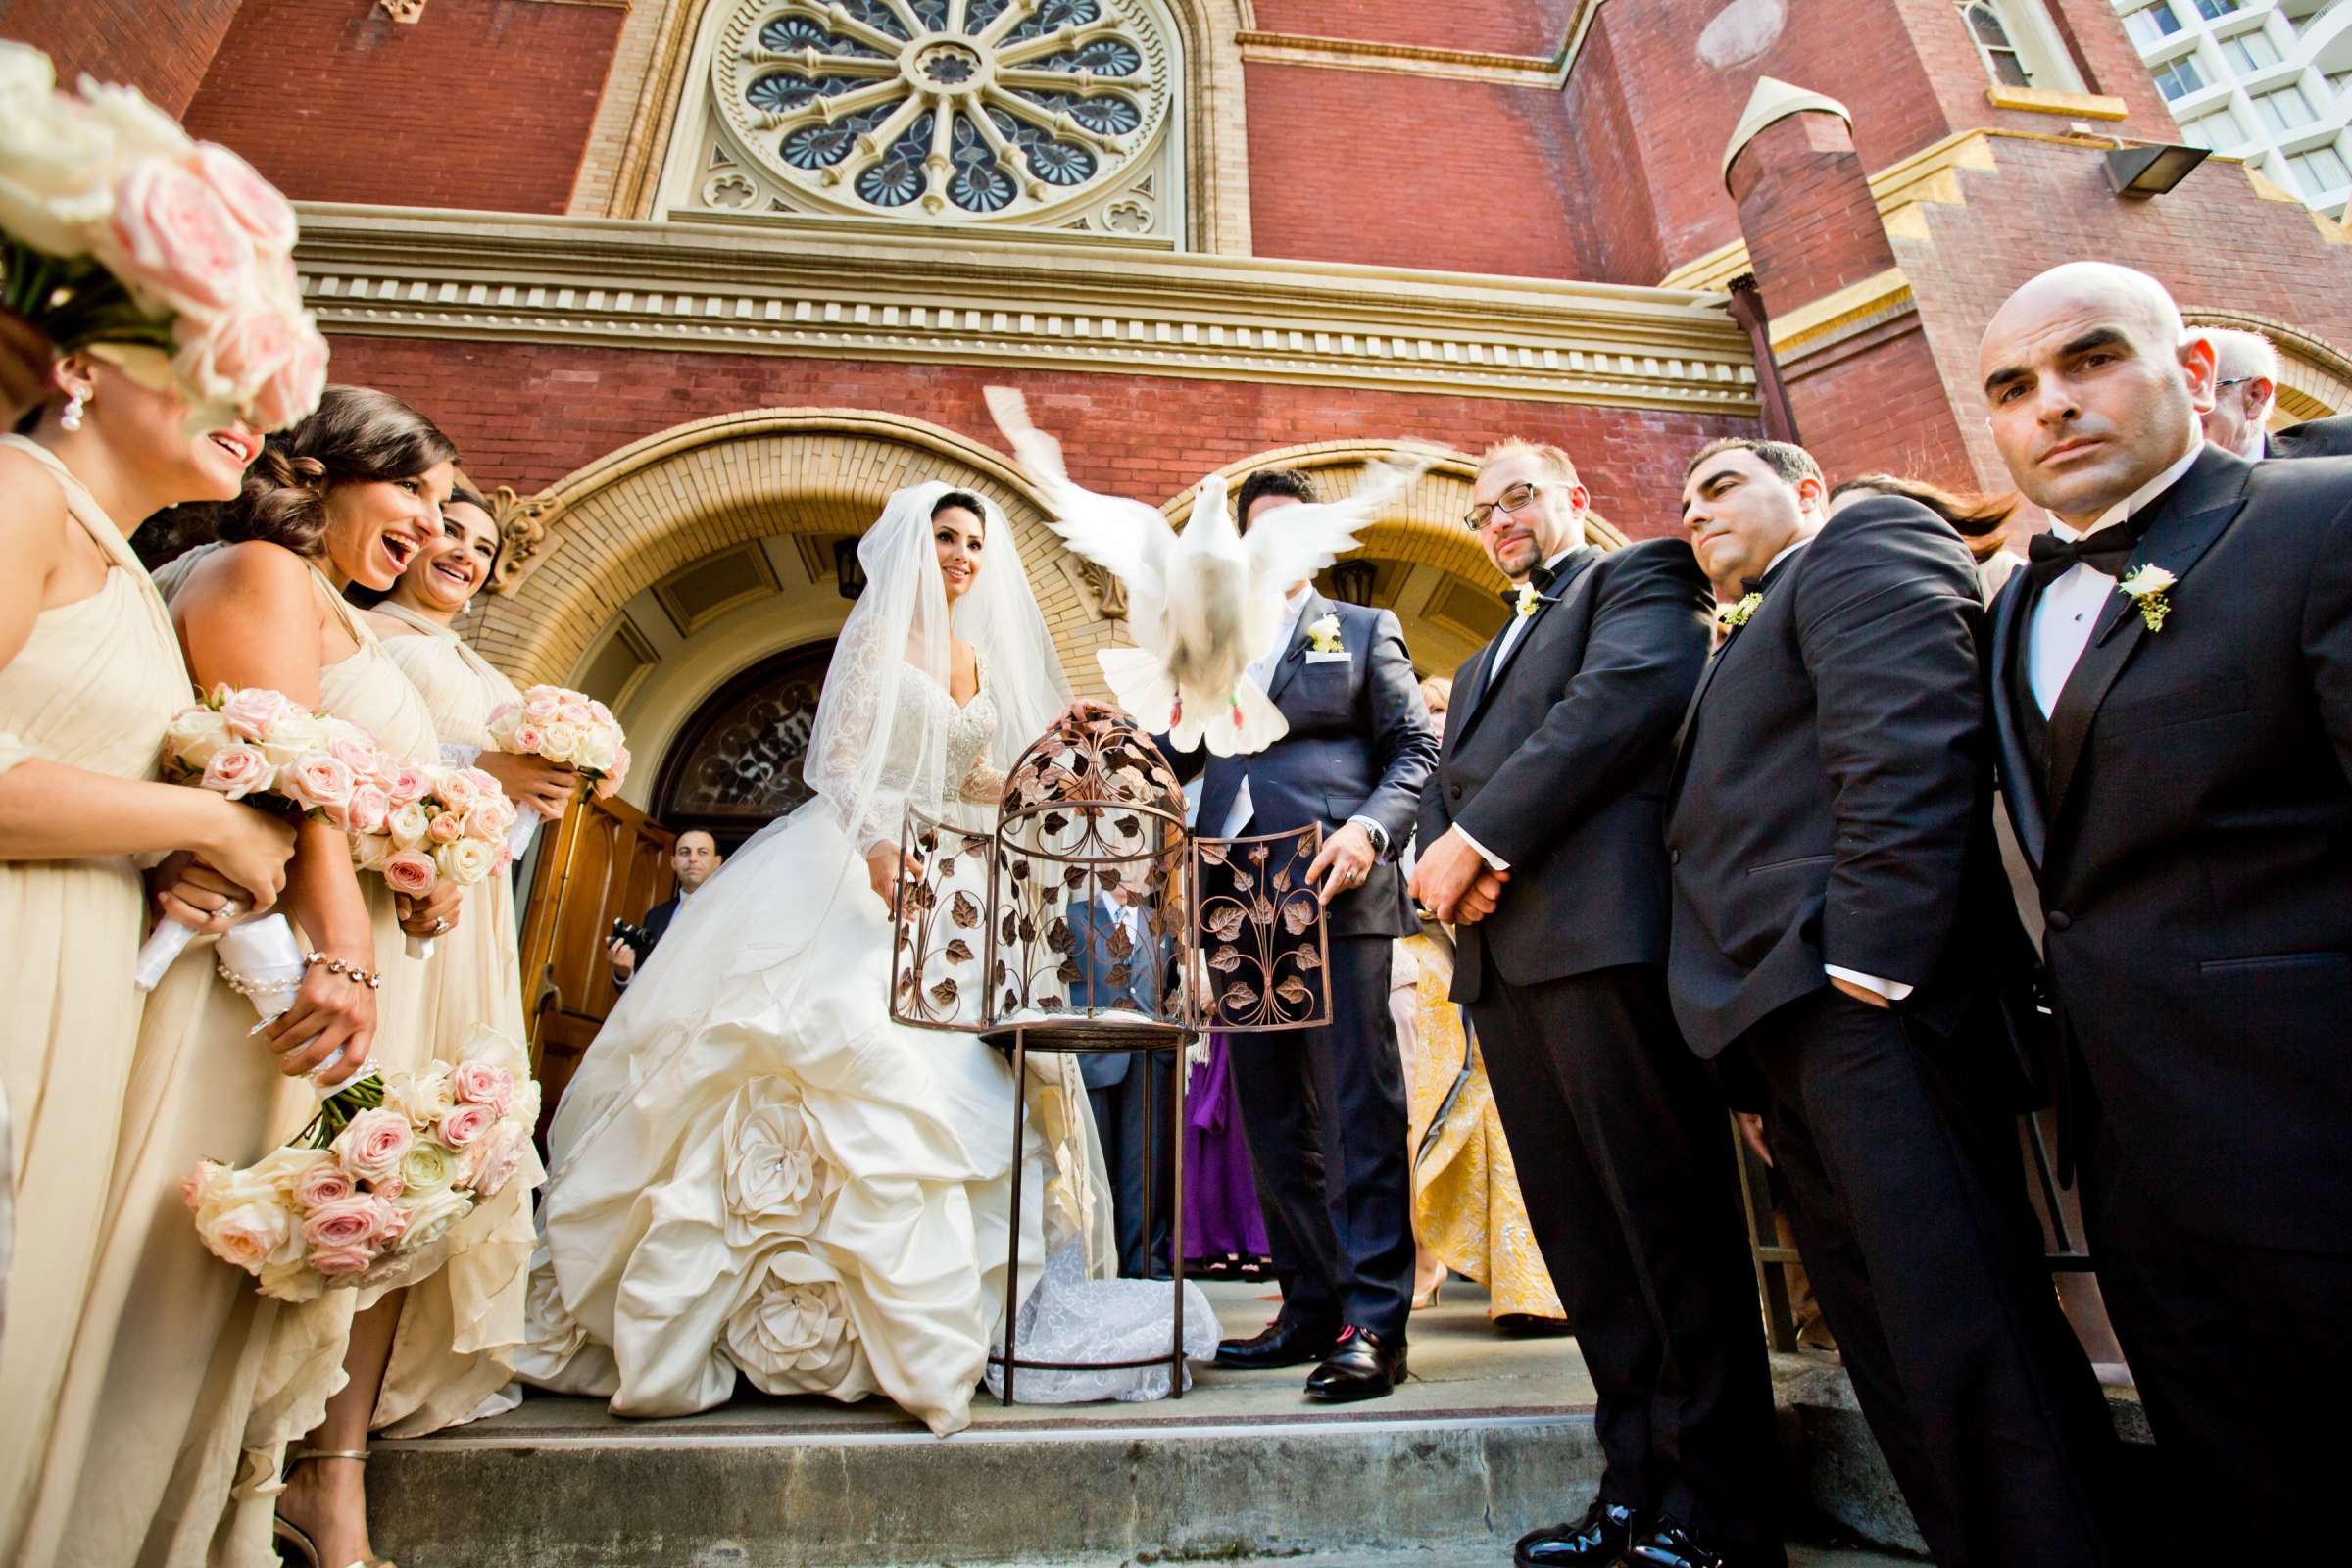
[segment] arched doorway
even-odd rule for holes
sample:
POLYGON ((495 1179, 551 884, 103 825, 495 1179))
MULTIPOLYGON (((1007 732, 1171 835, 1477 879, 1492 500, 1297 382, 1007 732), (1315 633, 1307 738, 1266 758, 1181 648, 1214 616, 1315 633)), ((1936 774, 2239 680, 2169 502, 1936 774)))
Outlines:
POLYGON ((829 640, 786 650, 761 660, 724 683, 686 721, 664 757, 652 793, 651 816, 676 833, 699 829, 711 833, 722 855, 729 854, 760 827, 804 804, 811 795, 803 778, 803 760, 834 643, 829 640))

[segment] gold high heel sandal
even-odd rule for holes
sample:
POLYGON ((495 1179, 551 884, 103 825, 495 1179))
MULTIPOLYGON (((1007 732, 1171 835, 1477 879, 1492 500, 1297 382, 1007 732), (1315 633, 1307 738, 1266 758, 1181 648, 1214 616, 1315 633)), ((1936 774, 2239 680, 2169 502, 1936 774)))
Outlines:
MULTIPOLYGON (((314 1542, 304 1530, 280 1517, 273 1517, 273 1541, 282 1548, 290 1546, 299 1553, 306 1568, 326 1568, 314 1542)), ((301 1448, 291 1452, 286 1463, 287 1470, 309 1459, 349 1459, 365 1465, 370 1456, 366 1450, 327 1450, 301 1448)), ((349 1564, 346 1568, 398 1568, 391 1559, 370 1556, 349 1564)))

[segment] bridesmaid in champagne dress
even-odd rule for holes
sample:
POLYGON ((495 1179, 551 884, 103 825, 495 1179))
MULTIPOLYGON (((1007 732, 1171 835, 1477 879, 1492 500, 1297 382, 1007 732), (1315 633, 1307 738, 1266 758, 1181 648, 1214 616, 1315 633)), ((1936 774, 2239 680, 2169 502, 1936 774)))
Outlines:
MULTIPOLYGON (((144 1223, 138 1266, 113 1282, 119 1323, 102 1356, 106 1386, 93 1465, 75 1510, 90 1545, 66 1556, 69 1563, 266 1568, 274 1561, 272 1502, 281 1505, 296 1559, 333 1568, 368 1561, 362 1465, 367 1433, 406 1293, 336 1290, 298 1307, 261 1298, 246 1276, 204 1253, 176 1193, 196 1157, 249 1162, 299 1130, 316 1106, 317 1084, 302 1076, 343 1051, 335 1079, 361 1064, 413 1070, 428 1059, 434 966, 405 957, 403 936, 460 920, 457 890, 412 904, 353 870, 346 837, 322 822, 301 824, 284 902, 307 947, 361 973, 381 972, 380 990, 315 962, 288 1011, 256 1042, 251 1004, 184 956, 158 990, 140 1042, 139 1073, 173 1083, 172 1099, 123 1143, 114 1181, 119 1209, 144 1223), (327 1455, 297 1462, 278 1491, 285 1442, 308 1431, 301 1452, 327 1455)), ((352 581, 387 588, 439 527, 438 505, 453 483, 455 448, 427 420, 385 393, 330 386, 318 411, 270 446, 219 525, 223 540, 173 562, 163 573, 190 666, 199 681, 268 686, 367 728, 386 752, 417 762, 438 760, 430 710, 340 591, 352 581)))
POLYGON ((184 405, 89 353, 63 359, 31 437, 0 436, 0 1087, 13 1113, 0 1190, 12 1189, 16 1225, 0 1359, 0 1562, 48 1563, 56 1557, 56 1527, 79 1474, 79 1424, 61 1415, 68 1364, 97 1272, 109 1258, 108 1178, 126 1099, 156 1093, 131 1067, 144 999, 130 979, 145 926, 141 864, 172 857, 152 880, 164 908, 199 927, 208 917, 176 895, 222 903, 178 881, 191 849, 220 870, 206 884, 256 906, 277 896, 293 835, 274 819, 215 794, 155 781, 164 729, 194 698, 167 610, 125 537, 141 518, 170 504, 233 496, 261 438, 242 426, 192 439, 183 432, 184 405))
MULTIPOLYGON (((464 1222, 449 1264, 427 1285, 412 1292, 372 1429, 393 1436, 416 1436, 466 1419, 511 1379, 514 1349, 523 1342, 529 1262, 535 1240, 528 1195, 544 1176, 532 1151, 517 1178, 464 1222)), ((520 697, 515 685, 460 638, 451 624, 496 568, 500 539, 486 502, 461 480, 442 510, 442 535, 428 542, 392 590, 366 614, 391 657, 424 697, 434 718, 446 760, 478 766, 496 778, 518 807, 541 820, 561 817, 581 784, 573 769, 493 750, 487 726, 494 710, 520 697)), ((503 872, 467 891, 464 922, 442 945, 430 1031, 435 1054, 453 1062, 475 1026, 486 1023, 523 1044, 526 1034, 513 877, 503 872)))

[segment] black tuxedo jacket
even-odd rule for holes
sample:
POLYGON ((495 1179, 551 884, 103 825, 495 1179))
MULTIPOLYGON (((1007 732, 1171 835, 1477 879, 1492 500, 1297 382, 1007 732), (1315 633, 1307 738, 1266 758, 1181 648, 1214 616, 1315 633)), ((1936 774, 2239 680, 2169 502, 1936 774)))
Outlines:
POLYGON ((2288 459, 2352 455, 2352 416, 2338 416, 2304 422, 2266 436, 2266 457, 2288 459))
POLYGON ((2155 633, 2120 592, 2111 599, 2044 726, 2034 723, 2018 666, 2029 649, 2034 591, 2021 570, 1994 604, 1992 649, 2004 801, 2039 886, 2049 971, 2082 1067, 2131 1171, 2183 1226, 2205 1236, 2275 1248, 2352 1252, 2352 1163, 2343 1156, 2352 1110, 2352 463, 2341 459, 2251 465, 2209 444, 2183 477, 2156 501, 2130 566, 2152 563, 2176 574, 2167 619, 2155 633))
POLYGON ((1411 837, 1419 796, 1437 759, 1437 741, 1396 618, 1391 612, 1332 602, 1310 588, 1288 647, 1269 677, 1267 693, 1291 726, 1284 737, 1254 756, 1218 758, 1200 751, 1180 755, 1158 740, 1182 778, 1203 777, 1196 829, 1201 836, 1218 837, 1246 777, 1250 781, 1252 814, 1248 836, 1289 832, 1318 821, 1329 833, 1359 814, 1380 823, 1389 842, 1362 885, 1334 897, 1326 915, 1332 936, 1406 936, 1418 931, 1397 860, 1411 837), (1310 657, 1310 626, 1326 614, 1337 616, 1345 658, 1310 657))
POLYGON ((679 897, 673 896, 651 908, 639 924, 647 937, 647 953, 642 956, 649 956, 665 933, 681 906, 679 897))
POLYGON ((1665 961, 1669 904, 1660 813, 1676 726, 1706 660, 1711 594, 1688 543, 1670 539, 1639 542, 1614 553, 1584 547, 1569 555, 1498 673, 1494 667, 1500 637, 1464 664, 1456 679, 1434 787, 1423 796, 1419 833, 1425 847, 1454 824, 1512 867, 1511 879, 1493 916, 1461 928, 1451 997, 1462 1004, 1479 1000, 1486 953, 1504 981, 1521 987, 1624 964, 1665 961))
MULTIPOLYGON (((1711 662, 1689 709, 1670 789, 1666 837, 1674 890, 1670 989, 1679 1025, 1698 1054, 1712 1058, 1775 1009, 1829 985, 1828 964, 1914 987, 1895 1011, 1947 1038, 1989 986, 2022 1001, 2030 984, 2030 958, 1992 838, 1989 719, 1982 684, 1982 603, 1972 560, 1956 533, 1925 508, 1904 498, 1874 498, 1845 509, 1768 576, 1759 605, 1711 662)), ((2012 1078, 2026 1057, 2021 1039, 1997 1066, 2012 1078)))

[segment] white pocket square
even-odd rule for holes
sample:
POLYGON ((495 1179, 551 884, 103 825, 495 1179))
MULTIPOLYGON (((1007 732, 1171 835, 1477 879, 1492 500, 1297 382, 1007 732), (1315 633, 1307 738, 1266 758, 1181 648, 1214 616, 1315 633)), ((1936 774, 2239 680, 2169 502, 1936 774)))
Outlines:
POLYGON ((1309 651, 1305 657, 1305 662, 1312 664, 1325 662, 1346 662, 1351 658, 1350 653, 1344 651, 1321 652, 1309 651))

